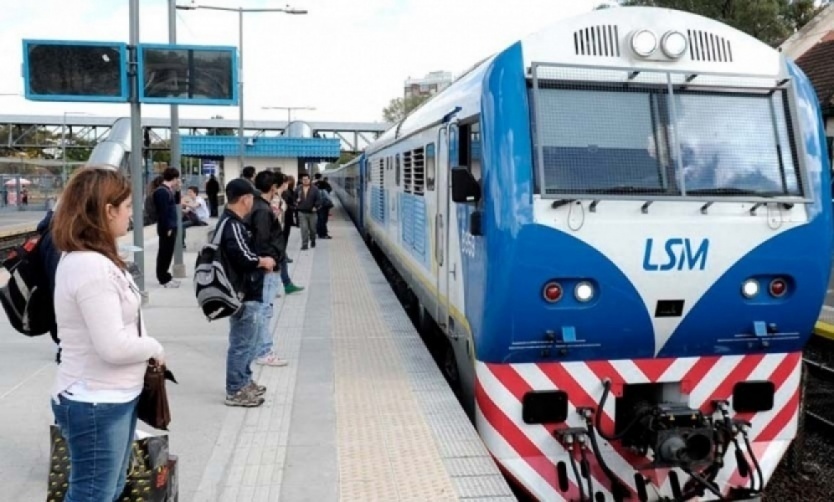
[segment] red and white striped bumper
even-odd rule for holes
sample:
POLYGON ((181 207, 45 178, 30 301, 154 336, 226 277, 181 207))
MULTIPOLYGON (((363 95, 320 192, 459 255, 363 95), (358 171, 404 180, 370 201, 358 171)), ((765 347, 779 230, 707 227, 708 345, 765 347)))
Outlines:
MULTIPOLYGON (((732 405, 733 386, 739 381, 768 380, 775 383, 774 409, 765 412, 731 415, 751 422, 750 438, 765 480, 770 478, 796 433, 800 391, 801 353, 790 353, 637 360, 549 363, 498 364, 476 362, 476 424, 485 444, 502 467, 528 491, 541 500, 579 500, 579 491, 571 472, 569 489, 565 492, 559 488, 556 466, 559 461, 569 461, 568 453, 552 434, 556 430, 569 427, 584 427, 585 421, 575 410, 580 407, 597 408, 602 397, 604 378, 613 381, 612 392, 616 395, 624 384, 679 382, 681 393, 688 396, 690 407, 710 415, 713 411, 712 400, 727 400, 732 405), (522 400, 525 393, 535 390, 561 390, 567 392, 569 401, 567 423, 555 425, 526 424, 522 419, 522 400)), ((636 497, 635 466, 646 466, 651 459, 599 438, 601 454, 614 473, 636 497)), ((745 487, 749 480, 739 474, 733 447, 724 456, 725 464, 714 481, 726 493, 733 487, 745 487)), ((668 469, 651 469, 640 473, 651 481, 648 491, 650 501, 672 496, 668 469)), ((611 484, 593 454, 589 452, 594 490, 602 493, 606 500, 613 500, 611 484)), ((609 434, 614 432, 615 400, 613 396, 607 400, 600 426, 609 434)), ((689 479, 683 471, 675 469, 681 481, 689 479)), ((708 492, 700 501, 715 498, 708 492)))

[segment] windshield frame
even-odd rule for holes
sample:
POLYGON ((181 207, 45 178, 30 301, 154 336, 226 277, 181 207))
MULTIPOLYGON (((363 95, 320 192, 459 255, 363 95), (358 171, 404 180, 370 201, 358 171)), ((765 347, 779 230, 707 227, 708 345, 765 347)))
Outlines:
POLYGON ((692 73, 680 70, 630 67, 612 67, 588 65, 533 62, 529 70, 528 87, 531 113, 532 146, 535 193, 543 199, 604 200, 670 200, 679 201, 811 203, 814 199, 810 189, 805 154, 797 112, 796 96, 792 79, 752 75, 705 72, 692 73), (628 187, 616 187, 606 194, 605 190, 579 189, 552 189, 550 194, 545 184, 544 148, 548 145, 543 141, 542 114, 539 96, 541 92, 559 88, 577 90, 577 85, 587 85, 590 91, 614 92, 627 88, 647 94, 665 94, 669 101, 669 124, 679 124, 674 104, 676 97, 694 93, 748 97, 768 97, 777 92, 781 93, 781 117, 774 117, 772 130, 775 136, 774 147, 785 146, 779 137, 784 133, 790 151, 778 157, 779 174, 784 184, 786 175, 795 176, 796 194, 780 192, 769 193, 761 192, 746 194, 741 190, 722 190, 716 185, 716 193, 691 194, 675 180, 683 176, 681 157, 680 141, 675 132, 668 133, 667 149, 675 151, 670 166, 659 167, 659 176, 664 177, 668 175, 664 170, 670 171, 674 177, 665 188, 638 187, 632 194, 628 187), (584 70, 580 79, 576 71, 570 76, 552 77, 559 70, 584 70), (793 166, 782 165, 784 156, 793 161, 793 166), (599 71, 599 79, 591 78, 599 71))

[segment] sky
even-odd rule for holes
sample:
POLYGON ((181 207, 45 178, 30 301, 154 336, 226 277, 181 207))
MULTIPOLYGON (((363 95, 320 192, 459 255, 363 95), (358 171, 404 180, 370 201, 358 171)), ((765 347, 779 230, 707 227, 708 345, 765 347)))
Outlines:
MULTIPOLYGON (((309 10, 307 15, 290 15, 279 13, 244 13, 243 48, 244 118, 255 120, 286 120, 287 110, 263 110, 270 106, 312 107, 316 110, 293 110, 293 120, 373 122, 382 120, 382 110, 392 98, 402 97, 404 81, 409 77, 421 77, 432 71, 450 71, 455 77, 480 60, 559 19, 591 10, 600 0, 298 0, 288 4, 293 8, 309 10)), ((0 96, 0 114, 61 115, 66 112, 81 112, 103 116, 129 116, 129 105, 27 101, 23 96, 22 39, 75 40, 129 42, 129 0, 4 0, 0 14, 0 61, 5 71, 0 72, 0 94, 17 93, 21 96, 0 96)), ((238 45, 238 13, 197 10, 177 10, 177 43, 198 45, 238 45)), ((140 0, 140 43, 168 43, 168 0, 140 0)), ((181 118, 238 117, 238 106, 179 106, 181 118)), ((196 5, 254 8, 287 6, 286 0, 205 0, 196 5)), ((142 105, 142 116, 168 117, 168 105, 142 105)), ((177 0, 180 4, 189 5, 192 0, 177 0)))

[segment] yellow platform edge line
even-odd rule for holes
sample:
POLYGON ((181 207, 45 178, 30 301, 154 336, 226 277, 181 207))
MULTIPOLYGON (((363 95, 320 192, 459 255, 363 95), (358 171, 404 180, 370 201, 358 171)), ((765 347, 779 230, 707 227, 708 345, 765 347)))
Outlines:
POLYGON ((817 321, 814 328, 814 333, 818 336, 826 338, 834 341, 834 324, 827 323, 822 321, 817 321))
POLYGON ((37 230, 37 223, 33 224, 23 224, 12 227, 12 226, 7 227, 4 229, 0 229, 0 238, 5 238, 12 237, 20 235, 20 236, 34 232, 37 230))

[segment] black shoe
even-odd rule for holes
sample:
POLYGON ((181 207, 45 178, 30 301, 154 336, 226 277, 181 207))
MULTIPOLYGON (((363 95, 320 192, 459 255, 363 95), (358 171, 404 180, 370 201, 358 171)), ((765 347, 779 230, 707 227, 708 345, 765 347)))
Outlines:
POLYGON ((286 260, 287 263, 290 264, 288 263, 293 263, 293 260, 291 258, 287 257, 286 260))
POLYGON ((332 239, 332 236, 328 235, 321 237, 323 239, 332 239))
POLYGON ((306 245, 302 245, 301 250, 307 250, 308 248, 308 246, 306 245))
POLYGON ((312 248, 315 248, 316 247, 316 243, 315 240, 312 240, 310 245, 311 245, 312 248))

